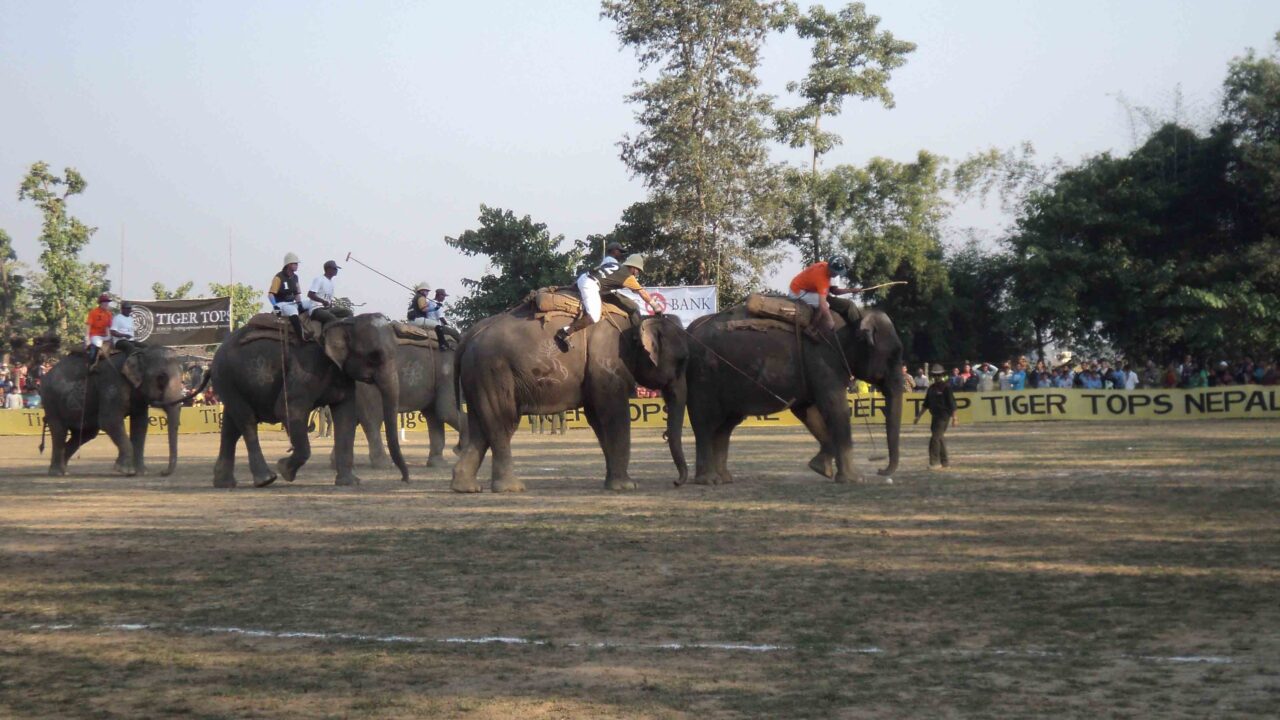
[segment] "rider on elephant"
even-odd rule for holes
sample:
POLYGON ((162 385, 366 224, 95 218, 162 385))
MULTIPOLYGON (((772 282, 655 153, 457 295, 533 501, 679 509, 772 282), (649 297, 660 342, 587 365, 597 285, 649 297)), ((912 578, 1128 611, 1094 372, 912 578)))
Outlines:
POLYGON ((323 266, 323 275, 317 277, 312 281, 306 298, 312 303, 308 313, 311 318, 325 325, 338 319, 352 317, 352 311, 348 308, 335 305, 334 299, 336 294, 333 279, 337 274, 340 268, 334 260, 327 260, 323 266))
POLYGON ((268 298, 272 306, 282 316, 288 318, 299 339, 303 338, 302 328, 298 313, 310 310, 310 301, 300 296, 300 283, 296 273, 300 260, 295 253, 289 252, 284 257, 282 269, 272 277, 268 292, 268 298))
POLYGON ((111 297, 103 292, 98 299, 98 306, 90 310, 86 318, 87 329, 86 340, 87 359, 90 367, 96 369, 96 363, 101 348, 105 344, 110 342, 110 329, 113 317, 110 308, 111 297))
POLYGON ((635 317, 636 309, 631 301, 617 294, 618 289, 629 289, 639 294, 651 311, 657 311, 650 296, 636 279, 644 269, 644 256, 634 253, 619 265, 605 262, 593 269, 579 275, 577 282, 582 308, 577 318, 570 324, 556 332, 555 341, 565 353, 572 347, 568 339, 576 332, 586 328, 600 319, 602 311, 602 298, 607 294, 610 301, 624 308, 633 315, 632 323, 638 325, 635 317))
POLYGON ((131 314, 133 305, 127 301, 122 301, 120 308, 120 313, 113 318, 109 331, 113 347, 127 353, 133 352, 138 345, 134 340, 135 334, 134 323, 131 314))
POLYGON ((827 261, 815 263, 807 267, 794 277, 790 284, 790 296, 816 308, 821 319, 821 327, 830 330, 834 328, 834 320, 831 314, 831 300, 836 300, 836 310, 847 316, 853 305, 850 301, 828 297, 832 295, 850 294, 860 292, 860 288, 846 288, 832 287, 832 279, 845 275, 849 272, 847 261, 841 257, 833 257, 827 261))
POLYGON ((460 340, 460 336, 455 329, 444 326, 445 322, 443 315, 443 299, 446 294, 443 289, 437 290, 437 299, 429 298, 430 286, 427 281, 421 281, 415 287, 415 294, 410 302, 406 316, 408 323, 422 328, 435 330, 439 346, 443 349, 447 347, 445 338, 446 334, 453 336, 456 341, 460 340))

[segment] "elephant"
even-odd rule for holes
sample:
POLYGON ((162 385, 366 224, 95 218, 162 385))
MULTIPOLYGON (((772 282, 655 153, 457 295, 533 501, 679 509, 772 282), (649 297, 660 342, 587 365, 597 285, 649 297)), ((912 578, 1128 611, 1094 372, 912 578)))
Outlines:
POLYGON ((337 485, 355 485, 361 481, 352 471, 357 382, 373 384, 384 400, 383 411, 391 457, 406 483, 409 477, 396 432, 396 399, 399 393, 395 340, 390 322, 381 314, 364 314, 327 323, 318 341, 283 345, 274 336, 243 342, 246 334, 263 332, 251 324, 234 331, 215 353, 211 369, 214 389, 223 403, 221 442, 212 484, 218 488, 236 487, 234 472, 236 446, 243 436, 249 455, 250 470, 256 487, 268 486, 280 475, 290 482, 311 454, 307 428, 308 416, 314 408, 327 405, 333 410, 337 485), (260 422, 283 422, 292 444, 292 454, 279 460, 273 472, 262 455, 257 429, 260 422))
MULTIPOLYGON (((455 350, 402 344, 397 346, 396 359, 400 391, 397 413, 419 411, 425 417, 428 429, 430 448, 427 462, 428 468, 445 466, 444 450, 445 442, 444 425, 448 424, 459 433, 459 440, 454 450, 459 453, 467 435, 465 416, 459 407, 455 377, 455 350)), ((367 438, 371 465, 375 468, 391 467, 380 433, 383 423, 381 396, 375 387, 361 383, 356 389, 356 419, 367 438)))
POLYGON ((582 407, 606 457, 605 488, 615 491, 636 488, 628 473, 630 450, 630 397, 637 383, 661 389, 669 411, 666 439, 682 480, 688 474, 681 444, 682 423, 686 398, 685 368, 689 352, 680 319, 670 316, 645 317, 637 327, 624 318, 606 317, 578 333, 579 341, 566 353, 553 340, 558 324, 541 321, 527 304, 482 320, 467 331, 458 350, 459 381, 468 407, 468 438, 453 469, 452 488, 455 492, 480 492, 475 476, 487 451, 493 450, 491 489, 495 492, 520 492, 526 488, 513 469, 510 441, 523 415, 546 414, 582 407))
MULTIPOLYGON (((42 379, 40 394, 45 426, 53 438, 49 475, 65 475, 68 458, 103 430, 119 449, 114 470, 126 475, 145 474, 144 449, 149 422, 148 413, 150 407, 163 408, 166 413, 169 447, 168 463, 161 476, 170 476, 176 467, 180 407, 203 389, 203 384, 184 396, 181 365, 174 350, 165 347, 135 345, 130 352, 118 352, 102 360, 91 373, 87 357, 81 353, 68 355, 58 362, 42 379), (125 416, 130 420, 127 442, 124 427, 125 416)), ((45 448, 42 430, 41 452, 45 448)))
POLYGON ((689 394, 688 409, 696 443, 695 484, 722 484, 734 481, 726 465, 731 432, 748 416, 765 415, 789 408, 820 442, 820 452, 809 461, 809 468, 838 482, 862 481, 861 473, 854 467, 847 388, 850 375, 874 385, 885 396, 888 465, 878 473, 885 477, 897 470, 904 387, 901 373, 903 347, 891 320, 884 312, 873 309, 853 313, 857 320, 813 338, 779 323, 762 323, 751 329, 730 329, 729 323, 750 318, 743 304, 695 321, 689 329, 694 338, 688 372, 689 394))

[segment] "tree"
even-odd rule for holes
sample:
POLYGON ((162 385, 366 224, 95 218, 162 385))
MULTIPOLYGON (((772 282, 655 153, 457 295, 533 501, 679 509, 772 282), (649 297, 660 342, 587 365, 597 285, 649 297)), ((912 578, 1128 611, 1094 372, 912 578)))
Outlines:
POLYGON ((545 224, 535 222, 527 215, 519 219, 510 211, 481 205, 478 230, 467 229, 456 238, 446 237, 445 242, 468 256, 487 255, 489 272, 479 279, 464 278, 461 283, 473 291, 454 304, 455 318, 465 327, 491 315, 502 312, 522 300, 530 290, 551 285, 564 285, 573 281, 584 259, 586 247, 578 243, 563 251, 559 250, 564 236, 551 236, 545 224))
POLYGON ((171 291, 167 289, 163 283, 157 282, 152 285, 152 290, 155 300, 169 300, 186 299, 194 286, 194 282, 188 281, 171 291))
POLYGON ((107 266, 99 263, 81 263, 78 255, 87 245, 96 229, 69 215, 66 207, 68 198, 83 193, 88 184, 74 168, 66 168, 62 177, 51 173, 47 163, 38 162, 32 165, 19 187, 18 200, 32 200, 44 215, 39 240, 43 248, 39 261, 44 272, 32 290, 39 309, 37 323, 57 335, 68 345, 73 338, 78 340, 82 334, 81 322, 95 302, 97 295, 108 290, 110 285, 106 277, 107 266))
POLYGON ((810 171, 804 188, 808 201, 809 216, 799 225, 804 234, 791 238, 812 263, 830 254, 832 241, 824 239, 820 222, 819 159, 842 141, 838 134, 821 130, 821 118, 839 115, 845 98, 877 99, 887 108, 894 108, 894 98, 888 87, 891 71, 906 63, 906 55, 915 50, 916 44, 896 39, 889 31, 877 32, 880 18, 867 14, 863 3, 852 3, 835 14, 820 5, 814 5, 795 19, 795 27, 799 37, 813 40, 809 70, 803 81, 787 83, 787 91, 799 93, 803 103, 800 107, 781 111, 775 115, 778 137, 794 148, 809 147, 812 153, 810 171))
POLYGON ((228 284, 218 283, 208 283, 209 292, 215 297, 231 297, 232 330, 242 327, 251 317, 261 311, 264 293, 255 289, 250 285, 241 283, 228 284))
POLYGON ((789 2, 738 0, 708 3, 697 0, 605 0, 601 15, 615 22, 621 45, 635 49, 642 70, 656 69, 655 77, 638 81, 628 100, 638 106, 635 116, 641 131, 621 140, 621 159, 632 173, 643 178, 660 235, 671 240, 663 257, 671 276, 683 282, 718 285, 722 297, 732 300, 758 284, 766 264, 780 256, 774 251, 785 220, 784 207, 777 199, 782 191, 781 173, 768 160, 766 121, 772 116, 771 98, 758 92, 759 49, 769 32, 786 28, 795 11, 789 2))

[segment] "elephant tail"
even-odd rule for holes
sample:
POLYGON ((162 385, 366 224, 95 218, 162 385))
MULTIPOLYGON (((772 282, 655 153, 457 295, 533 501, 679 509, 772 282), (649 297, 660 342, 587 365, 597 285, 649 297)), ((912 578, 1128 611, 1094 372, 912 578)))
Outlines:
POLYGON ((41 423, 42 425, 42 430, 41 439, 39 447, 39 453, 43 455, 46 445, 46 434, 48 427, 47 419, 42 417, 41 423))

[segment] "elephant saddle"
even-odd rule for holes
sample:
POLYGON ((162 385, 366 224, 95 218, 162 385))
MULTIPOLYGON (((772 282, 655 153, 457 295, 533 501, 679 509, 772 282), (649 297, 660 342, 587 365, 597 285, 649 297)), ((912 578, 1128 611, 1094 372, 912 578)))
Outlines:
MULTIPOLYGON (((581 308, 580 293, 576 287, 560 287, 552 286, 538 289, 529 293, 526 300, 537 318, 545 323, 551 321, 558 322, 571 320, 579 315, 581 308)), ((613 315, 630 323, 630 313, 625 309, 605 299, 602 304, 604 318, 613 315)))
MULTIPOLYGON (((776 328, 792 331, 797 326, 811 336, 815 333, 809 329, 817 310, 802 301, 782 296, 753 293, 747 299, 745 307, 750 317, 744 320, 729 322, 727 330, 750 330, 763 331, 776 328)), ((839 329, 847 323, 857 324, 861 319, 861 310, 851 302, 840 298, 828 298, 835 322, 835 328, 839 329)))
POLYGON ((318 341, 321 335, 323 324, 305 316, 300 316, 301 323, 304 330, 304 338, 298 338, 296 333, 293 329, 292 324, 287 318, 273 313, 260 313, 253 316, 246 324, 247 331, 240 339, 241 345, 260 340, 268 339, 280 342, 283 333, 288 336, 291 343, 296 344, 309 341, 318 341))
MULTIPOLYGON (((435 328, 429 329, 405 322, 391 321, 397 345, 410 345, 433 349, 441 349, 435 328)), ((445 334, 446 347, 442 349, 456 349, 456 341, 452 336, 445 334)))

